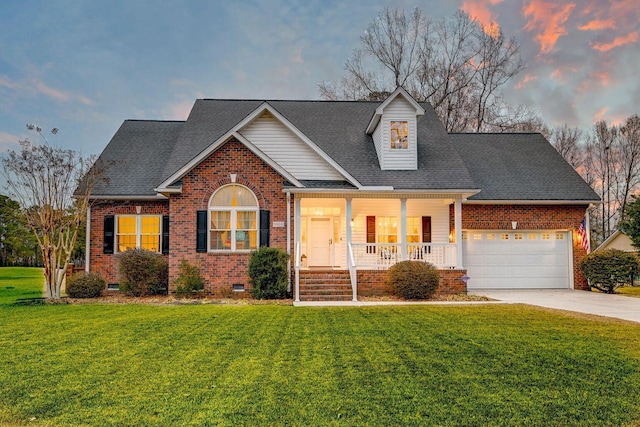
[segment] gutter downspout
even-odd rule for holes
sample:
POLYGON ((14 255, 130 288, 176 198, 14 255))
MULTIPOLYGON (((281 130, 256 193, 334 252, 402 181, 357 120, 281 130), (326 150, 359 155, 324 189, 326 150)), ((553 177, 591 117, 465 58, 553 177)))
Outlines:
POLYGON ((90 204, 87 208, 86 221, 86 225, 85 248, 85 272, 88 273, 90 272, 90 246, 91 238, 90 240, 91 228, 91 207, 90 204))

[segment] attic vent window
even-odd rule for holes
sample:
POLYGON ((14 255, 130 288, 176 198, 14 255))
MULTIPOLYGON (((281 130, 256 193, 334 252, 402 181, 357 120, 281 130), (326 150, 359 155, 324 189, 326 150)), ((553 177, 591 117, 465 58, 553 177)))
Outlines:
POLYGON ((408 121, 391 121, 390 124, 391 148, 394 149, 408 149, 408 121))

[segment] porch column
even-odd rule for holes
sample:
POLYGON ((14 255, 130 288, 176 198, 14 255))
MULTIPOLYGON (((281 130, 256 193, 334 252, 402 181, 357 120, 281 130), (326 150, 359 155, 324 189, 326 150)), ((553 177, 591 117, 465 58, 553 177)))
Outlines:
POLYGON ((300 279, 299 275, 300 265, 300 259, 301 231, 301 199, 294 195, 294 234, 295 248, 294 252, 295 260, 295 301, 298 302, 300 301, 300 279))
POLYGON ((401 245, 400 243, 401 256, 400 258, 403 262, 406 258, 407 251, 406 238, 406 231, 407 227, 406 220, 406 209, 407 199, 403 198, 400 199, 401 205, 400 231, 400 239, 401 245))
POLYGON ((463 269, 462 242, 462 203, 461 199, 456 199, 454 207, 454 222, 456 249, 456 269, 463 269))
POLYGON ((346 244, 347 242, 346 249, 346 254, 347 266, 349 261, 349 246, 352 242, 352 198, 346 198, 346 244))

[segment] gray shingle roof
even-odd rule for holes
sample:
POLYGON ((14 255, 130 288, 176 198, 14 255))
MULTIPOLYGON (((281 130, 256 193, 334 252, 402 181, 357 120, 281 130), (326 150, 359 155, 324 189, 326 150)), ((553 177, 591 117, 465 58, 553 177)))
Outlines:
MULTIPOLYGON (((429 104, 421 104, 426 112, 418 121, 418 171, 384 171, 380 169, 372 138, 364 132, 379 102, 324 101, 265 101, 364 186, 391 186, 399 190, 482 190, 470 200, 557 200, 595 201, 599 198, 540 134, 456 134, 448 135, 429 104)), ((265 102, 260 100, 205 100, 197 100, 186 122, 126 120, 101 155, 100 160, 110 165, 107 171, 108 182, 99 182, 92 194, 100 196, 156 196, 154 189, 173 175, 233 128, 265 102)), ((325 187, 321 181, 302 181, 307 188, 355 188, 346 182, 327 181, 325 187)))
POLYGON ((499 134, 450 134, 451 141, 462 157, 472 177, 482 191, 468 200, 497 200, 568 201, 577 201, 598 202, 599 197, 540 133, 501 133, 499 134))
POLYGON ((169 121, 126 120, 120 127, 100 156, 98 162, 106 167, 105 180, 100 179, 94 187, 93 194, 97 196, 156 196, 155 187, 161 181, 167 160, 184 126, 184 122, 169 121))

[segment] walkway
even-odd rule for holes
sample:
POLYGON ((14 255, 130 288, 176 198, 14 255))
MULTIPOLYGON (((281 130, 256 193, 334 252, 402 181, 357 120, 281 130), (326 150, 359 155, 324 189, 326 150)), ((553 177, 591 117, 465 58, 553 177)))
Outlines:
POLYGON ((576 290, 563 289, 557 290, 537 290, 475 290, 468 292, 477 295, 483 295, 489 298, 501 301, 505 303, 520 303, 549 308, 564 310, 628 320, 640 323, 640 298, 631 297, 576 290))

